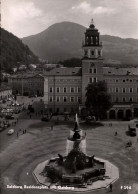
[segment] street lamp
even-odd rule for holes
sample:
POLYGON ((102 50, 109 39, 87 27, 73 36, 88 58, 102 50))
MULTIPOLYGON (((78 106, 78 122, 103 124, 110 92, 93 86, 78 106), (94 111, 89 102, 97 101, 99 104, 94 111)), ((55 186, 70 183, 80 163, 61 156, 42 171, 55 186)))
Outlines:
POLYGON ((23 71, 22 73, 22 99, 23 97, 23 71))

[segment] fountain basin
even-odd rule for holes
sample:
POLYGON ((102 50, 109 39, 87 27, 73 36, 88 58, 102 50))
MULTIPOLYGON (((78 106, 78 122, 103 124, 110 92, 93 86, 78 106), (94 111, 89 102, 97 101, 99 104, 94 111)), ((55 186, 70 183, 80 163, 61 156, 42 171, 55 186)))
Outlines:
MULTIPOLYGON (((42 172, 46 165, 49 165, 50 161, 51 160, 47 160, 38 164, 35 169, 34 168, 33 174, 35 178, 38 183, 44 185, 48 187, 48 189, 54 190, 58 190, 71 191, 69 190, 76 192, 80 191, 84 192, 85 191, 89 191, 98 189, 102 189, 108 187, 110 183, 112 183, 116 181, 119 177, 119 171, 117 167, 113 164, 107 160, 95 157, 96 160, 102 163, 104 163, 105 174, 104 177, 106 179, 100 180, 100 176, 99 178, 95 178, 98 180, 89 181, 86 183, 82 184, 83 183, 81 177, 81 172, 79 172, 76 174, 65 174, 63 175, 63 179, 75 180, 75 178, 76 176, 76 179, 80 179, 81 185, 81 188, 77 182, 77 184, 71 183, 73 184, 67 184, 67 182, 65 181, 61 184, 58 182, 52 183, 50 179, 48 177, 44 177, 42 174, 42 172)), ((56 157, 52 159, 53 161, 59 158, 57 157, 56 157)))

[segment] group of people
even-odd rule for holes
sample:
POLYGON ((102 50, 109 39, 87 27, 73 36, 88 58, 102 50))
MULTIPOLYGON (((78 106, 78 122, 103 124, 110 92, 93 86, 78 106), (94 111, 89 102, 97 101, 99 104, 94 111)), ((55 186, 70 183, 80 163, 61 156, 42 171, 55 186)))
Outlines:
POLYGON ((17 133, 17 137, 18 137, 20 132, 22 132, 22 134, 26 134, 27 132, 27 130, 25 129, 22 130, 21 128, 17 133))

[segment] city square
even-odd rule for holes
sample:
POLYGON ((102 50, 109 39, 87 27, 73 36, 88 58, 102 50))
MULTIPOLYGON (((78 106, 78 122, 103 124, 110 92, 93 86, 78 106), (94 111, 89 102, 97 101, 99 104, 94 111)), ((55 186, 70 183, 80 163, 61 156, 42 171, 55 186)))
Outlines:
MULTIPOLYGON (((26 193, 56 193, 52 189, 18 189, 7 188, 7 185, 17 186, 38 186, 38 183, 33 175, 33 171, 38 164, 50 158, 57 157, 57 153, 65 155, 66 153, 66 141, 69 134, 69 130, 74 126, 74 116, 71 117, 69 121, 64 121, 64 115, 58 116, 59 121, 58 125, 56 122, 57 120, 57 116, 52 117, 52 118, 49 122, 45 122, 41 121, 41 117, 34 114, 31 119, 26 117, 24 112, 18 117, 19 121, 15 128, 16 132, 19 128, 23 129, 27 129, 27 133, 25 134, 20 133, 17 138, 16 133, 12 136, 12 140, 9 144, 5 145, 3 141, 1 141, 1 147, 2 147, 0 155, 1 157, 1 172, 2 176, 1 180, 2 188, 2 193, 6 194, 7 193, 15 194, 26 193), (53 125, 53 130, 51 130, 51 125, 53 125)), ((135 121, 104 121, 99 124, 95 125, 93 123, 89 123, 81 122, 80 126, 86 134, 86 143, 87 147, 86 151, 88 155, 96 154, 96 157, 108 160, 119 168, 119 179, 113 184, 113 188, 112 193, 131 193, 137 193, 137 173, 138 166, 137 162, 138 158, 138 146, 137 137, 133 137, 127 136, 126 132, 128 128, 128 124, 135 121), (129 141, 133 142, 131 147, 126 147, 126 143, 129 141), (114 135, 117 130, 117 136, 114 135)), ((91 192, 100 194, 109 192, 109 188, 102 188, 104 189, 93 191, 91 192)), ((72 190, 65 189, 63 192, 73 193, 72 190)), ((56 192, 57 193, 61 193, 61 189, 57 189, 56 192)), ((5 131, 3 131, 1 135, 5 136, 5 131)))

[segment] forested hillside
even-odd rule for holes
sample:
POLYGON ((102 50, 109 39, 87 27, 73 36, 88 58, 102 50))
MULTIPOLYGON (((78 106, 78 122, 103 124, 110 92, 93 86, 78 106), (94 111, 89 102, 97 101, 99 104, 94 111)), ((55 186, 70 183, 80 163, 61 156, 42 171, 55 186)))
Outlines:
POLYGON ((38 63, 38 57, 35 56, 32 51, 30 51, 29 47, 26 45, 22 43, 22 41, 11 33, 10 33, 2 28, 0 28, 0 43, 1 51, 0 58, 1 70, 3 70, 7 72, 10 72, 13 66, 14 67, 18 67, 23 64, 26 65, 30 64, 31 63, 38 63))

